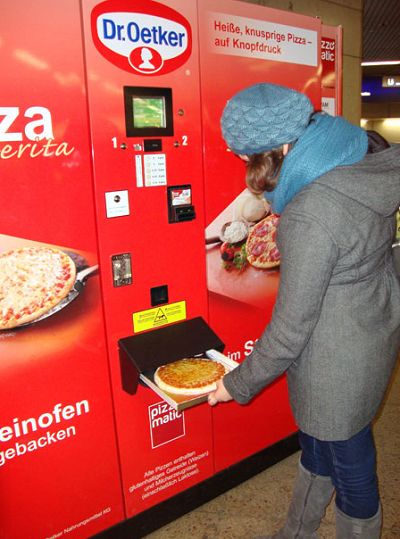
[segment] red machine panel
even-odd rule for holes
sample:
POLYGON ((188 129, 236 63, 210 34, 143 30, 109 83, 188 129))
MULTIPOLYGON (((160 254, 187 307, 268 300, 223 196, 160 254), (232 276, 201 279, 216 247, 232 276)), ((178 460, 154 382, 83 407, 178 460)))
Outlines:
POLYGON ((149 2, 110 1, 101 3, 90 1, 84 3, 84 10, 89 109, 94 155, 94 172, 103 292, 122 469, 122 479, 128 517, 204 479, 213 474, 211 412, 205 405, 177 414, 151 390, 142 386, 133 397, 122 390, 117 343, 119 339, 181 320, 208 316, 204 256, 204 229, 202 151, 196 3, 184 1, 149 2), (116 286, 112 263, 115 257, 126 254, 130 260, 131 278, 116 286))
POLYGON ((321 108, 326 112, 333 115, 342 115, 342 26, 335 27, 326 25, 322 25, 321 44, 321 65, 322 69, 321 80, 322 87, 321 92, 322 104, 321 108))
MULTIPOLYGON (((0 536, 5 539, 57 537, 85 538, 123 519, 123 502, 121 493, 99 281, 92 184, 79 3, 74 0, 65 11, 65 4, 47 0, 10 2, 2 7, 0 56, 2 68, 2 82, 0 92, 0 156, 1 170, 0 257, 10 250, 10 262, 19 248, 34 248, 38 254, 48 247, 60 249, 73 259, 78 271, 90 266, 92 271, 78 297, 58 312, 41 321, 23 326, 5 328, 0 331, 1 402, 0 407, 0 467, 1 483, 0 536)), ((30 291, 22 281, 20 289, 8 279, 3 264, 0 272, 1 288, 1 322, 3 328, 7 309, 17 309, 19 290, 25 295, 30 291)), ((32 262, 44 284, 55 268, 32 262)), ((22 277, 24 268, 16 261, 10 267, 22 277)))
MULTIPOLYGON (((200 57, 205 165, 206 237, 216 237, 224 224, 236 219, 245 199, 244 164, 228 151, 220 133, 219 121, 226 102, 234 93, 250 85, 260 82, 269 82, 285 85, 306 93, 319 110, 320 104, 319 60, 320 26, 319 20, 290 13, 228 0, 219 0, 217 7, 212 0, 199 0, 200 57)), ((279 282, 279 269, 268 270, 258 269, 248 265, 226 269, 221 259, 220 244, 210 244, 207 249, 207 260, 209 303, 209 322, 226 344, 226 354, 240 362, 247 356, 270 318, 279 282)), ((296 430, 288 404, 285 380, 281 379, 272 385, 249 406, 240 407, 233 403, 214 408, 214 441, 216 469, 224 468, 285 437, 296 430)))

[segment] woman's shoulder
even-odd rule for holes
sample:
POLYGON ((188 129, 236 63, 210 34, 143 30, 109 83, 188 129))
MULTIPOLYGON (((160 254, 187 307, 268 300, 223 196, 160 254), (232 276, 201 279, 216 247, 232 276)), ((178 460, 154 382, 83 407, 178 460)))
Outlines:
POLYGON ((351 226, 351 212, 347 201, 339 199, 334 191, 331 190, 324 185, 313 182, 294 197, 282 213, 280 224, 283 233, 292 226, 293 220, 304 222, 310 227, 321 230, 321 234, 327 234, 340 246, 343 242, 343 238, 348 236, 348 231, 351 226))
POLYGON ((335 216, 345 211, 346 201, 342 200, 342 197, 338 197, 336 191, 328 187, 325 183, 321 183, 314 181, 299 192, 291 201, 284 210, 283 214, 290 215, 296 213, 300 213, 312 219, 321 219, 323 222, 329 214, 335 216))

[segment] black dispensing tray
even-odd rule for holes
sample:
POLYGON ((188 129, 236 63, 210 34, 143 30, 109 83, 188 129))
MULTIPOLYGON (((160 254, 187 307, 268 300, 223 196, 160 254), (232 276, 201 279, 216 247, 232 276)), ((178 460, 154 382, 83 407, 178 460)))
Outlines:
POLYGON ((228 372, 236 367, 237 363, 223 354, 224 344, 214 332, 200 316, 183 322, 157 329, 152 331, 123 338, 118 341, 120 358, 123 389, 131 395, 135 395, 139 382, 149 387, 178 411, 191 407, 207 400, 207 394, 194 396, 182 395, 174 395, 163 391, 154 383, 154 373, 158 367, 186 357, 206 357, 223 364, 228 372))

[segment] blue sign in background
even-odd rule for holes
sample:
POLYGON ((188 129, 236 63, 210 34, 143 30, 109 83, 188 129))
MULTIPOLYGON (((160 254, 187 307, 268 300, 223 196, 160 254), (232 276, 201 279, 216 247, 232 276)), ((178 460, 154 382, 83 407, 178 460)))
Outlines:
POLYGON ((384 102, 382 101, 391 102, 396 102, 400 101, 400 87, 383 87, 382 85, 383 77, 364 77, 362 81, 362 92, 369 92, 372 94, 369 96, 363 96, 362 98, 363 102, 384 102))

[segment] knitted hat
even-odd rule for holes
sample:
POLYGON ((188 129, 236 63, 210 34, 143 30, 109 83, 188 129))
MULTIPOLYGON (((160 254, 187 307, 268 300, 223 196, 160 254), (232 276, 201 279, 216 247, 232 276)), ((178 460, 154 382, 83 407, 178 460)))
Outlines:
POLYGON ((236 154, 249 155, 269 150, 294 141, 302 134, 308 124, 313 111, 313 107, 309 99, 303 94, 282 86, 266 83, 261 83, 249 87, 237 93, 227 102, 221 118, 221 127, 223 136, 229 148, 236 154))

